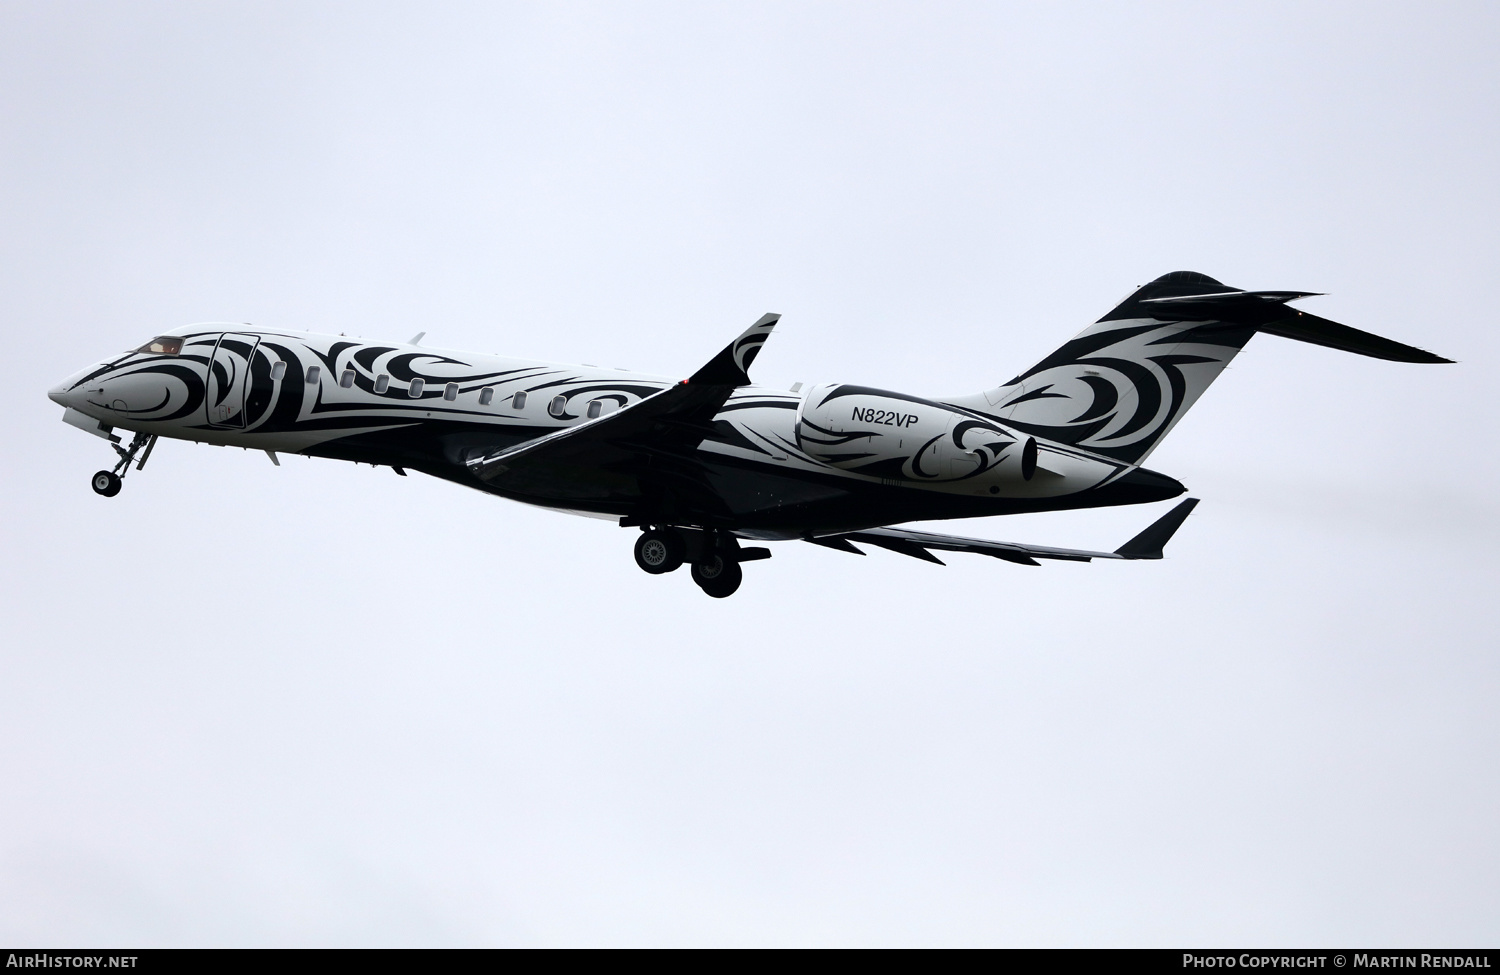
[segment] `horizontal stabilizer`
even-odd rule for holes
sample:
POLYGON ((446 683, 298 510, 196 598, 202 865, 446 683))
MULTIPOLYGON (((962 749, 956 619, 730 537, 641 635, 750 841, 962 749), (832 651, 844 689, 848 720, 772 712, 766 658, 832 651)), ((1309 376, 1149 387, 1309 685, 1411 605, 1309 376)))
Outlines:
POLYGON ((1313 344, 1391 361, 1431 364, 1449 363, 1453 361, 1420 349, 1307 313, 1287 308, 1285 303, 1318 294, 1293 291, 1253 291, 1225 290, 1181 295, 1139 298, 1135 302, 1143 310, 1160 318, 1203 321, 1217 321, 1250 326, 1259 331, 1313 344))
POLYGON ((1291 316, 1257 326, 1259 331, 1326 347, 1392 361, 1429 364, 1445 364, 1454 361, 1423 350, 1304 312, 1294 312, 1291 316))
POLYGON ((938 564, 946 564, 931 554, 931 550, 979 554, 1019 564, 1037 566, 1039 559, 1087 562, 1093 559, 1153 560, 1163 558, 1162 549, 1198 503, 1198 499, 1187 499, 1114 552, 1079 550, 977 539, 901 529, 879 528, 805 538, 811 543, 863 555, 853 542, 869 544, 938 564))
POLYGON ((1140 299, 1140 304, 1148 306, 1163 306, 1178 311, 1186 309, 1201 309, 1205 311, 1223 311, 1237 309, 1263 308, 1272 305, 1322 295, 1318 293, 1290 291, 1247 291, 1231 290, 1227 291, 1140 299))

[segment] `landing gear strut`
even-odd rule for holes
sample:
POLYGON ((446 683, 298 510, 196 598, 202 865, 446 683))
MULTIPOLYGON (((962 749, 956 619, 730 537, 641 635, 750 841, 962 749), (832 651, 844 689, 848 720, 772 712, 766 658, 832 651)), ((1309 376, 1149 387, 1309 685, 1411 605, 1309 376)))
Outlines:
POLYGON ((141 454, 140 459, 136 466, 137 470, 143 469, 154 447, 158 436, 141 432, 137 432, 128 448, 123 448, 117 444, 112 444, 120 459, 113 469, 109 471, 102 470, 95 473, 91 480, 92 489, 101 496, 112 497, 120 492, 124 475, 136 458, 137 454, 141 454))

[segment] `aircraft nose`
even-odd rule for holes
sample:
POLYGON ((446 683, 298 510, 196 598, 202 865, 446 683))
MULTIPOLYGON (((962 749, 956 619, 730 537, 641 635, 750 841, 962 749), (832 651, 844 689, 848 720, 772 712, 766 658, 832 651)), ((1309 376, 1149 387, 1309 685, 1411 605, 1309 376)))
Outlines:
POLYGON ((84 404, 86 397, 83 380, 95 370, 90 369, 77 372, 53 386, 47 392, 48 398, 59 405, 69 408, 81 409, 84 404))
POLYGON ((69 408, 84 410, 87 397, 86 385, 96 389, 101 384, 97 382, 87 382, 92 378, 100 378, 110 364, 106 362, 99 362, 72 373, 47 391, 48 398, 59 405, 69 408))

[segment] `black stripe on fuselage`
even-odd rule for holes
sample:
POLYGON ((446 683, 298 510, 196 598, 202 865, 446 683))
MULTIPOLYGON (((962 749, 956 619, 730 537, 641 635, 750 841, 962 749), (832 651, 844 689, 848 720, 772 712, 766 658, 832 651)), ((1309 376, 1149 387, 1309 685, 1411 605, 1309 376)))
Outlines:
MULTIPOLYGON (((612 491, 595 497, 566 496, 566 492, 540 493, 479 481, 464 462, 470 454, 507 447, 552 432, 546 428, 498 427, 434 420, 407 427, 356 434, 307 449, 307 454, 418 471, 513 500, 540 506, 618 516, 644 517, 666 523, 758 532, 765 537, 796 538, 810 532, 846 531, 912 521, 976 517, 1152 502, 1177 496, 1185 490, 1178 481, 1149 471, 1133 470, 1099 487, 1060 497, 1024 499, 953 494, 792 469, 719 455, 662 455, 636 470, 616 470, 612 491)), ((545 480, 527 478, 533 486, 545 480)))

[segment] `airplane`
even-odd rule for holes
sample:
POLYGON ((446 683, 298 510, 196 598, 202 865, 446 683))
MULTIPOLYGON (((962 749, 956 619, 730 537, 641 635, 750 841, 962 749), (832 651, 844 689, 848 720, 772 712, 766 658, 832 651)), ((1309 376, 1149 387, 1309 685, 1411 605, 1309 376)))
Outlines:
POLYGON ((86 368, 48 391, 66 422, 111 442, 119 462, 93 475, 94 492, 112 498, 131 467, 143 469, 159 437, 262 450, 279 466, 278 455, 293 453, 416 471, 524 503, 613 520, 639 530, 633 552, 641 570, 660 575, 689 564, 693 582, 718 599, 740 588, 743 563, 770 558, 770 549, 740 542, 799 540, 862 556, 861 543, 943 565, 933 551, 972 553, 1033 567, 1041 560, 1155 560, 1198 501, 1189 497, 1114 551, 1088 551, 945 535, 892 527, 900 523, 1158 502, 1186 493, 1181 482, 1140 465, 1256 332, 1403 363, 1446 363, 1452 360, 1288 307, 1313 292, 1239 290, 1200 273, 1178 271, 1152 280, 1051 355, 1004 384, 977 393, 936 399, 839 382, 775 389, 752 385, 747 371, 780 318, 767 313, 687 379, 425 348, 422 333, 403 344, 221 323, 197 324, 86 368))

